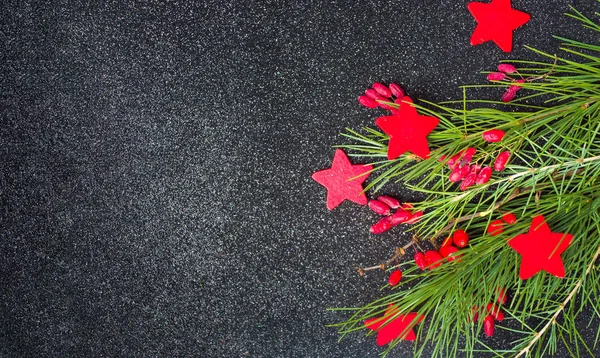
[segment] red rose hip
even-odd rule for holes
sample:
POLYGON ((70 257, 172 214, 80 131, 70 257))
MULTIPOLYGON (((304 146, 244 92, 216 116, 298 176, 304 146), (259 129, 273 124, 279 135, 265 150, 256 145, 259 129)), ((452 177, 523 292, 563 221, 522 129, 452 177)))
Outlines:
POLYGON ((394 83, 389 84, 389 88, 392 94, 397 98, 403 98, 405 95, 404 91, 402 90, 400 86, 394 83))
POLYGON ((474 172, 470 172, 463 180, 460 185, 460 190, 464 191, 465 190, 474 185, 476 180, 477 174, 474 172))
POLYGON ((494 170, 499 171, 501 171, 505 169, 506 164, 508 161, 510 157, 511 153, 509 151, 505 151, 501 153, 500 153, 496 159, 494 165, 494 170))
POLYGON ((379 220, 378 222, 371 226, 370 231, 373 234, 381 234, 387 231, 393 227, 391 219, 391 217, 387 216, 379 220))
POLYGON ((497 129, 493 129, 482 133, 482 135, 483 139, 487 142, 500 142, 503 138, 505 134, 505 132, 501 130, 497 129))
POLYGON ((459 250, 455 247, 451 245, 447 245, 440 248, 439 252, 448 262, 453 261, 457 259, 461 256, 456 254, 459 250))
POLYGON ((378 200, 389 206, 390 208, 395 209, 401 206, 400 202, 397 199, 390 196, 387 196, 383 195, 381 196, 380 196, 376 199, 378 200))
POLYGON ((492 172, 492 168, 487 166, 483 168, 482 168, 477 177, 475 181, 475 184, 479 185, 487 183, 490 180, 492 172))
POLYGON ((386 98, 387 98, 391 97, 392 93, 388 87, 380 83, 376 82, 372 86, 375 91, 386 98))
POLYGON ((489 337, 493 335, 494 333, 494 317, 491 315, 487 315, 489 316, 486 316, 483 323, 483 327, 485 334, 489 337))
POLYGON ((498 71, 508 74, 511 74, 515 72, 516 70, 516 69, 513 65, 507 64, 502 64, 498 65, 498 71))
POLYGON ((430 250, 425 253, 425 261, 427 266, 426 267, 430 269, 434 269, 438 267, 442 264, 442 259, 443 259, 440 253, 436 251, 432 250, 430 250))
POLYGON ((369 89, 365 90, 365 95, 370 98, 374 100, 387 100, 387 99, 383 97, 377 92, 373 89, 369 89))
POLYGON ((498 72, 494 72, 487 75, 487 80, 492 81, 498 81, 503 80, 506 76, 506 74, 504 73, 498 72))
POLYGON ((424 270, 425 269, 427 265, 424 254, 421 252, 417 252, 416 254, 415 252, 414 258, 415 264, 422 270, 424 270))
POLYGON ((394 270, 390 275, 388 279, 388 284, 391 286, 396 286, 400 281, 402 277, 402 272, 399 270, 394 270))
POLYGON ((378 103, 372 99, 368 97, 363 95, 358 97, 358 102, 362 105, 368 108, 376 108, 378 105, 378 103))

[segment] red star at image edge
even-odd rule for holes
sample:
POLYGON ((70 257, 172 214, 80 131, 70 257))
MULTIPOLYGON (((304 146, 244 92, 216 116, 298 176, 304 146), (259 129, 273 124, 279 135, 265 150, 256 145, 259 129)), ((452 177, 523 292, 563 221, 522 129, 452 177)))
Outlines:
POLYGON ((512 51, 513 33, 514 30, 528 22, 530 18, 529 14, 516 10, 512 9, 510 0, 492 0, 491 3, 472 2, 468 4, 468 9, 478 24, 473 33, 470 42, 473 46, 481 44, 488 41, 492 41, 498 45, 503 51, 508 52, 512 51))
POLYGON ((385 132, 390 137, 389 142, 387 155, 389 160, 395 159, 406 152, 409 151, 423 159, 428 158, 430 151, 427 140, 427 135, 440 123, 436 117, 422 116, 418 114, 416 108, 412 106, 412 99, 409 97, 404 97, 398 111, 393 116, 384 116, 377 118, 375 124, 385 132))
POLYGON ((561 278, 565 277, 565 269, 560 255, 566 250, 572 241, 573 235, 561 233, 552 233, 542 214, 533 218, 528 234, 521 234, 510 240, 508 243, 513 249, 522 255, 522 260, 520 268, 520 278, 526 280, 542 270, 561 278))
POLYGON ((387 320, 398 312, 397 308, 391 306, 382 317, 377 317, 366 320, 364 324, 368 329, 377 331, 377 345, 382 346, 387 344, 398 338, 411 341, 416 339, 416 334, 412 328, 423 320, 424 316, 416 312, 412 312, 405 315, 400 314, 390 321, 387 320))
POLYGON ((330 169, 323 170, 313 173, 312 178, 320 184, 327 188, 327 206, 330 211, 339 205, 346 199, 361 205, 366 205, 368 200, 363 190, 362 184, 370 174, 365 174, 374 168, 370 165, 352 165, 343 150, 337 149, 330 169))

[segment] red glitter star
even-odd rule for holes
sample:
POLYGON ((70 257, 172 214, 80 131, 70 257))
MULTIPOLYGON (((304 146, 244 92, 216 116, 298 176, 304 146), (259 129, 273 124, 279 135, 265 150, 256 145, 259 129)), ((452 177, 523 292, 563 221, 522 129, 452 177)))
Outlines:
POLYGON ((393 315, 397 314, 398 310, 395 306, 390 306, 382 317, 377 317, 369 319, 364 322, 365 327, 372 330, 377 330, 377 344, 381 346, 385 345, 398 338, 411 341, 416 339, 416 334, 412 328, 423 320, 424 316, 416 312, 412 312, 405 315, 400 314, 390 321, 388 321, 393 315))
POLYGON ((416 108, 413 107, 411 98, 406 96, 402 100, 399 110, 391 116, 384 116, 377 118, 375 124, 390 136, 387 155, 389 160, 395 159, 404 153, 409 151, 425 160, 429 155, 430 151, 427 140, 427 135, 438 125, 439 121, 436 117, 422 116, 418 114, 416 108))
POLYGON ((315 172, 312 176, 313 179, 328 189, 327 198, 327 206, 330 211, 339 205, 346 199, 361 205, 367 205, 367 198, 363 190, 362 184, 370 174, 365 174, 374 168, 370 165, 352 165, 343 150, 337 148, 331 168, 315 172))
POLYGON ((473 33, 470 42, 473 46, 478 45, 491 40, 499 46, 503 51, 508 52, 512 51, 512 39, 514 30, 528 22, 530 18, 529 14, 516 10, 512 9, 511 4, 511 0, 493 0, 489 4, 478 2, 470 2, 467 7, 478 24, 473 33))
POLYGON ((565 274, 564 266, 560 255, 565 251, 572 241, 572 234, 552 233, 543 216, 540 215, 533 218, 528 234, 521 234, 510 240, 508 243, 513 249, 522 255, 522 260, 520 270, 520 278, 524 280, 533 276, 537 273, 543 270, 560 278, 564 278, 565 274))

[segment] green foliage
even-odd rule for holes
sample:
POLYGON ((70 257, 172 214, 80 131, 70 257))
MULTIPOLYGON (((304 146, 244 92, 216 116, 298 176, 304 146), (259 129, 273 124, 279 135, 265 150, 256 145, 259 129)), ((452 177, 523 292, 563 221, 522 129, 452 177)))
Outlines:
MULTIPOLYGON (((436 104, 424 101, 415 106, 421 114, 438 117, 441 123, 428 138, 432 151, 430 160, 417 160, 413 155, 405 155, 395 160, 386 160, 388 136, 373 128, 365 128, 361 132, 348 129, 343 135, 351 139, 354 144, 340 145, 354 156, 369 158, 378 174, 367 189, 378 190, 387 184, 402 181, 412 190, 428 197, 416 208, 425 212, 422 220, 411 229, 419 240, 439 244, 445 234, 460 228, 467 230, 472 238, 461 259, 449 262, 434 270, 422 272, 410 261, 403 261, 404 279, 390 294, 360 308, 341 308, 352 313, 348 320, 335 325, 342 335, 362 329, 364 320, 382 315, 391 302, 403 313, 418 311, 427 318, 416 327, 418 335, 415 355, 420 355, 428 344, 438 357, 475 356, 482 351, 493 352, 499 356, 542 356, 554 353, 560 339, 573 356, 590 355, 597 349, 598 335, 592 346, 580 336, 576 318, 585 305, 600 317, 598 254, 600 250, 600 73, 600 46, 559 38, 565 44, 561 49, 570 60, 531 49, 546 58, 547 62, 517 61, 519 75, 536 81, 525 82, 517 100, 511 103, 465 99, 468 89, 476 87, 506 88, 511 83, 502 81, 482 86, 465 86, 463 101, 436 104), (562 256, 567 274, 563 280, 542 272, 525 281, 518 278, 520 256, 507 245, 507 239, 528 231, 531 218, 542 213, 553 231, 573 234, 574 240, 562 256), (450 172, 443 157, 448 158, 468 147, 477 147, 477 153, 471 162, 491 166, 499 152, 508 150, 513 154, 506 169, 502 173, 495 172, 488 183, 461 191, 447 179, 450 172), (513 296, 503 309, 508 318, 495 327, 511 331, 516 338, 511 347, 489 347, 482 333, 481 321, 471 323, 471 306, 484 307, 497 298, 497 287, 506 287, 513 296), (501 236, 488 236, 485 229, 489 223, 505 212, 514 212, 520 220, 516 224, 507 227, 501 236), (501 143, 485 143, 481 133, 494 128, 507 131, 501 143)), ((574 9, 569 15, 593 31, 600 32, 600 26, 574 9)), ((386 354, 399 342, 395 341, 382 353, 386 354)))

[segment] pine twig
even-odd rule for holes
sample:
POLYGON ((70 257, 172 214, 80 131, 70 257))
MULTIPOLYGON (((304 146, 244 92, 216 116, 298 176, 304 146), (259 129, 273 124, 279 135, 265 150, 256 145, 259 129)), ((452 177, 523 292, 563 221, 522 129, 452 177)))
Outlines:
MULTIPOLYGON (((535 336, 530 343, 514 357, 517 358, 523 355, 528 353, 533 345, 541 338, 543 334, 547 331, 551 324, 555 324, 556 320, 560 313, 564 310, 566 306, 571 300, 575 295, 581 286, 583 282, 583 278, 580 278, 577 283, 573 289, 566 298, 560 305, 558 309, 539 332, 535 332, 535 336)), ((600 255, 600 246, 599 246, 593 258, 587 268, 585 272, 585 276, 587 276, 593 267, 596 261, 600 255)))

